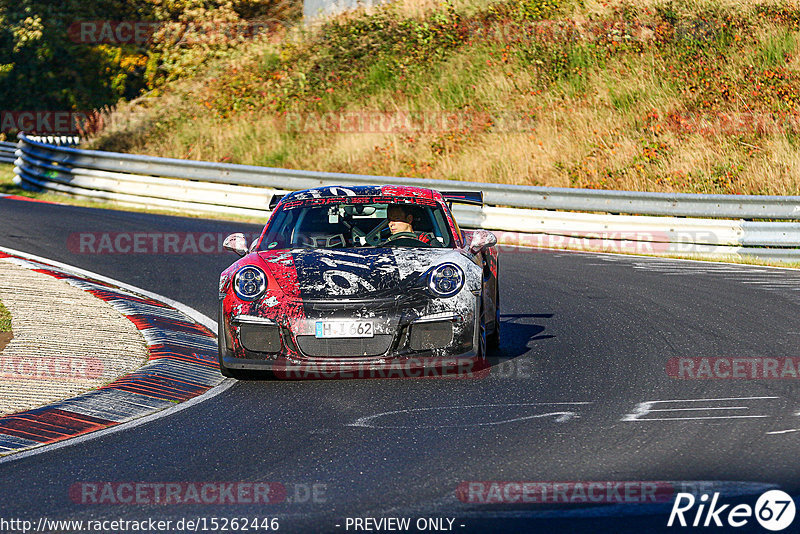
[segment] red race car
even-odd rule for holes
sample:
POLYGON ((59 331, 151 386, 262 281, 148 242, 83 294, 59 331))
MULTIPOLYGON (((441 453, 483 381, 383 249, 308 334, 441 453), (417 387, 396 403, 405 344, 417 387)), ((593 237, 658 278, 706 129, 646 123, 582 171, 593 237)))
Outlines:
POLYGON ((397 186, 331 187, 300 191, 272 198, 272 214, 260 237, 248 247, 242 234, 227 236, 224 247, 243 256, 221 274, 219 289, 219 365, 224 376, 240 377, 245 370, 271 370, 277 375, 292 378, 291 369, 336 365, 338 370, 372 370, 399 364, 424 367, 441 365, 442 358, 485 362, 487 347, 499 344, 498 264, 495 235, 482 229, 466 234, 460 230, 449 209, 452 202, 482 204, 482 192, 444 193, 429 189, 397 186))

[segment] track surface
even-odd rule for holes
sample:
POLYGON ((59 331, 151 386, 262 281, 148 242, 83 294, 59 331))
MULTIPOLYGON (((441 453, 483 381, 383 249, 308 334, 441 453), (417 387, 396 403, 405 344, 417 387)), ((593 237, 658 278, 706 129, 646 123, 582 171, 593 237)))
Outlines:
MULTIPOLYGON (((795 380, 676 380, 666 375, 667 360, 674 357, 800 357, 800 272, 595 254, 539 252, 514 249, 501 253, 502 347, 491 375, 482 379, 307 381, 243 381, 212 399, 162 419, 70 447, 0 465, 0 508, 3 518, 126 519, 201 517, 280 517, 282 531, 345 532, 346 517, 451 517, 457 533, 486 530, 567 531, 654 531, 665 526, 671 504, 654 507, 505 506, 462 503, 455 496, 455 489, 464 481, 722 481, 776 485, 796 496, 800 491, 800 432, 767 433, 800 428, 800 383, 795 380), (136 482, 270 481, 283 483, 289 490, 324 483, 324 497, 313 503, 148 506, 75 504, 67 494, 72 484, 91 481, 136 482), (640 402, 689 399, 652 408, 718 408, 649 413, 638 420, 627 420, 640 402), (360 419, 405 410, 366 420, 368 426, 352 426, 360 419), (684 419, 693 416, 726 417, 718 419, 684 419), (542 413, 573 412, 562 418, 542 413)), ((258 232, 255 225, 100 210, 0 199, 0 244, 81 267, 165 295, 215 318, 218 273, 236 258, 231 254, 76 254, 66 246, 69 235, 76 232, 258 232)), ((742 493, 761 494, 763 486, 733 483, 742 493)))

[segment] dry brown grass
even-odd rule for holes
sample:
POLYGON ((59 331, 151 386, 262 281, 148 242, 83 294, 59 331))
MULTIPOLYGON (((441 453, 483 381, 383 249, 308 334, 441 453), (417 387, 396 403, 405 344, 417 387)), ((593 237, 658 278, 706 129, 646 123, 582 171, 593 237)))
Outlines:
MULTIPOLYGON (((113 114, 117 122, 98 139, 99 146, 161 156, 350 173, 557 186, 718 193, 800 194, 800 158, 794 137, 785 132, 719 131, 688 132, 671 129, 667 116, 697 114, 770 112, 748 96, 746 83, 732 88, 733 96, 725 108, 697 110, 693 95, 677 82, 673 71, 693 67, 660 50, 646 47, 641 53, 612 55, 601 64, 587 62, 579 76, 571 74, 545 81, 535 68, 521 62, 512 52, 507 58, 502 43, 477 43, 459 48, 425 70, 410 73, 406 81, 371 88, 369 92, 347 94, 340 111, 421 111, 432 115, 457 111, 511 111, 532 116, 529 129, 511 132, 477 128, 422 132, 288 133, 282 130, 276 114, 268 105, 259 110, 232 112, 226 118, 210 112, 202 102, 212 100, 218 90, 217 81, 236 71, 252 71, 280 46, 266 41, 243 50, 224 65, 212 65, 205 76, 176 83, 162 95, 122 106, 113 114)), ((713 76, 740 80, 747 67, 759 63, 768 47, 778 48, 787 28, 765 21, 753 31, 741 53, 730 54, 714 64, 713 76)), ((700 12, 730 9, 751 13, 755 4, 732 0, 689 0, 672 3, 677 15, 691 18, 700 12)), ((402 16, 425 17, 442 5, 436 0, 402 0, 387 8, 402 16)), ((611 16, 617 3, 588 0, 583 8, 572 7, 570 13, 578 21, 593 16, 611 16)), ((663 2, 659 0, 644 0, 628 3, 648 18, 663 2)), ((792 47, 785 65, 779 66, 800 75, 800 52, 792 47)), ((483 2, 465 0, 456 2, 457 8, 467 13, 486 8, 483 2)), ((300 104, 306 111, 315 109, 311 103, 300 104)), ((361 16, 353 13, 342 16, 344 20, 361 16)))

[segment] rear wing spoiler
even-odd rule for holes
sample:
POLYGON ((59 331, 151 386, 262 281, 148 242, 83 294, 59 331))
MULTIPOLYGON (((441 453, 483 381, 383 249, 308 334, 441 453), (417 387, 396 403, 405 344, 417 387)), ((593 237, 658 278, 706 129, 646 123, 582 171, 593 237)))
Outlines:
MULTIPOLYGON (((456 203, 476 205, 483 205, 483 192, 479 191, 463 192, 458 192, 450 191, 448 192, 441 192, 444 199, 449 203, 456 203)), ((273 194, 269 203, 269 209, 273 210, 283 198, 285 194, 273 194)))
POLYGON ((456 203, 476 205, 482 206, 484 204, 483 197, 483 192, 479 191, 459 192, 451 191, 445 192, 441 192, 442 196, 449 204, 456 203))
POLYGON ((273 194, 269 202, 268 210, 273 210, 277 205, 283 198, 286 195, 282 194, 273 194))

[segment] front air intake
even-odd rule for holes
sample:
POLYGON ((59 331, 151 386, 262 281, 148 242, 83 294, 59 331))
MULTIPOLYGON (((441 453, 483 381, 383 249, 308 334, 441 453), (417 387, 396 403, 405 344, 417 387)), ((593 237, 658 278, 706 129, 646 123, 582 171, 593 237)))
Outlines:
POLYGON ((281 344, 279 328, 277 325, 257 324, 250 324, 244 323, 239 326, 239 339, 242 345, 246 350, 251 352, 274 353, 279 352, 281 348, 281 344))
POLYGON ((453 337, 453 320, 440 321, 417 323, 411 325, 409 341, 409 347, 415 351, 422 351, 443 348, 447 347, 452 341, 453 337))
POLYGON ((389 350, 393 337, 389 334, 378 334, 371 338, 317 338, 311 335, 300 335, 296 336, 298 347, 303 354, 309 357, 357 357, 380 356, 389 350))

